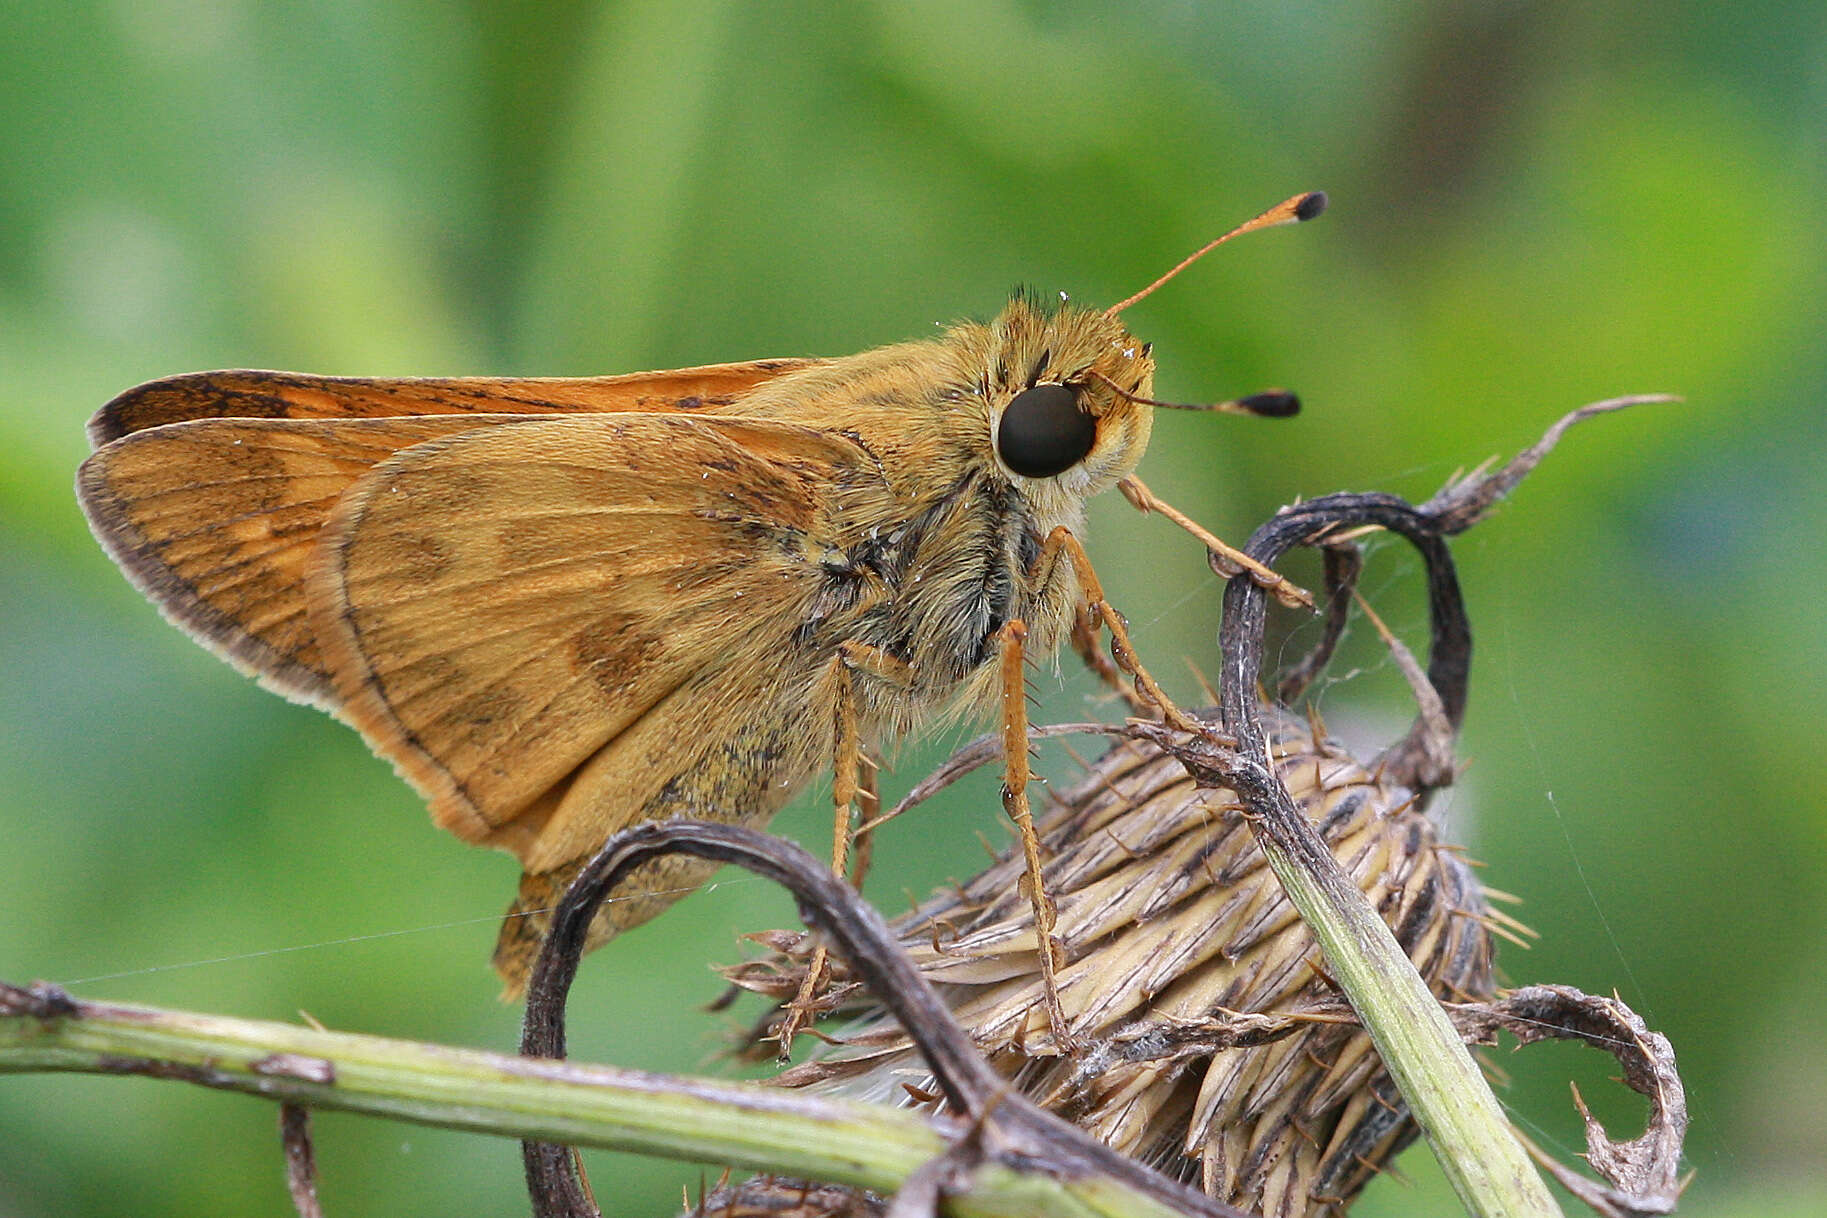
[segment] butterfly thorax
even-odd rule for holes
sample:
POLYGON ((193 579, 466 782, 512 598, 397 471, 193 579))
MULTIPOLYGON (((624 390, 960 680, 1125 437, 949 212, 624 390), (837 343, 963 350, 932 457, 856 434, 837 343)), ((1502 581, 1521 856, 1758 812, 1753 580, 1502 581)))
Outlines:
POLYGON ((1086 500, 1133 471, 1147 443, 1150 411, 1124 395, 1147 396, 1153 374, 1149 352, 1119 322, 1099 312, 1066 307, 1049 311, 1027 296, 1017 296, 994 322, 956 324, 936 339, 887 347, 781 377, 731 410, 840 433, 866 453, 879 476, 834 487, 818 527, 782 543, 798 546, 824 573, 818 595, 810 599, 792 640, 809 674, 845 642, 862 644, 907 666, 907 684, 865 672, 856 681, 864 719, 873 736, 897 736, 947 708, 972 709, 991 696, 992 637, 1008 620, 1024 620, 1034 654, 1051 655, 1068 634, 1080 594, 1069 562, 1041 560, 1047 537, 1060 526, 1082 534, 1086 500), (1085 457, 1053 477, 1024 476, 1010 467, 996 441, 1004 414, 1022 393, 1049 384, 1068 389, 1096 431, 1085 457))

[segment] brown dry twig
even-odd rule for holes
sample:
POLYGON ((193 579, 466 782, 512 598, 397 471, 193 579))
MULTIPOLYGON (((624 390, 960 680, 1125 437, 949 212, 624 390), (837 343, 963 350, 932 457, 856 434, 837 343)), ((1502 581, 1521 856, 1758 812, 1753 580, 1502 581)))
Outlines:
POLYGON ((317 1194, 315 1156, 311 1135, 309 1109, 293 1102, 280 1105, 279 1124, 285 1161, 288 1190, 299 1218, 323 1218, 323 1211, 317 1194))
MULTIPOLYGON (((587 865, 562 898, 532 974, 521 1045, 524 1056, 556 1059, 565 1056, 565 1003, 582 954, 586 931, 596 908, 634 867, 655 857, 675 853, 735 864, 782 885, 795 895, 803 919, 820 933, 908 1030, 953 1108, 981 1129, 984 1159, 1068 1179, 1102 1177, 1195 1218, 1249 1218, 1244 1212, 1193 1191, 1108 1148, 1014 1092, 987 1065, 872 907, 827 868, 791 842, 737 826, 680 820, 641 825, 618 834, 587 865)), ((567 1147, 528 1140, 522 1149, 534 1211, 543 1218, 599 1218, 567 1147)))

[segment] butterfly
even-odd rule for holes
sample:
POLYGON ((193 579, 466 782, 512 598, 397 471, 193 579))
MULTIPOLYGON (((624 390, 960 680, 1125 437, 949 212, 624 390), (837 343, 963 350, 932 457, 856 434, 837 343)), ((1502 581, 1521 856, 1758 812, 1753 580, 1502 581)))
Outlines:
MULTIPOLYGON (((524 872, 493 959, 512 992, 523 984, 557 895, 613 831, 644 821, 684 816, 761 825, 828 764, 845 729, 865 749, 996 702, 998 639, 1022 622, 1028 654, 1053 654, 1083 618, 1090 569, 1078 544, 1087 499, 1132 479, 1151 433, 1153 356, 1117 315, 1180 268, 1121 305, 1104 311, 1018 293, 991 322, 959 322, 934 337, 831 359, 771 359, 595 378, 358 379, 256 371, 203 372, 154 381, 123 393, 95 415, 76 488, 95 535, 127 575, 178 627, 273 690, 349 722, 427 801, 435 822, 464 840, 513 853, 524 872)), ((592 925, 592 943, 649 919, 708 878, 708 863, 667 858, 649 864, 592 925)), ((1317 214, 1324 196, 1300 195, 1223 237, 1317 214)), ((1292 396, 1266 394, 1237 408, 1286 414, 1292 396)))

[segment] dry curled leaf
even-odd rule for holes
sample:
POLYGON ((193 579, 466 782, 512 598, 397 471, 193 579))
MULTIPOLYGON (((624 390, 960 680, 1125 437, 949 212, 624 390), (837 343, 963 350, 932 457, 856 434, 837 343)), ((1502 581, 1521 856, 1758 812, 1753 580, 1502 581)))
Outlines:
POLYGON ((1649 1100, 1651 1109, 1644 1133, 1636 1139, 1615 1142, 1591 1115, 1575 1087, 1574 1100, 1585 1125, 1588 1162, 1607 1183, 1600 1185, 1537 1152, 1537 1158, 1563 1186, 1606 1218, 1642 1218, 1674 1212, 1680 1193, 1679 1161, 1687 1124, 1685 1095, 1668 1038, 1650 1030, 1641 1018, 1619 999, 1595 997, 1567 986, 1537 985, 1518 990, 1491 1004, 1477 1004, 1452 1010, 1454 1022, 1469 1041, 1494 1045, 1499 1030, 1513 1034, 1522 1045, 1548 1039, 1576 1039, 1613 1055, 1623 1069, 1622 1082, 1649 1100))

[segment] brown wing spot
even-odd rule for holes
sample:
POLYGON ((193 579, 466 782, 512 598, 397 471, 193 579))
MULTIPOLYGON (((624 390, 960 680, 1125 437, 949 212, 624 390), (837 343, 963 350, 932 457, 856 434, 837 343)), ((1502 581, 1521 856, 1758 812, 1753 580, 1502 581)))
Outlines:
POLYGON ((604 695, 613 698, 619 696, 625 689, 634 671, 649 663, 658 655, 663 644, 661 636, 646 629, 642 621, 630 615, 617 614, 604 617, 578 634, 573 645, 575 660, 581 670, 588 674, 604 695))
POLYGON ((675 397, 659 395, 645 395, 637 400, 637 405, 642 409, 694 411, 725 407, 734 404, 740 398, 727 394, 694 394, 675 397))
POLYGON ((751 468, 740 472, 740 476, 726 479, 722 490, 724 499, 731 507, 753 519, 803 529, 810 523, 814 504, 806 478, 779 472, 751 468))
POLYGON ((404 534, 388 540, 388 573, 391 579, 407 585, 429 584, 442 579, 449 574, 458 559, 448 545, 435 536, 423 534, 404 534))
POLYGON ((446 717, 451 724, 461 724, 467 744, 484 749, 491 749, 516 733, 529 706, 528 698, 506 686, 496 685, 478 689, 452 708, 446 717))

